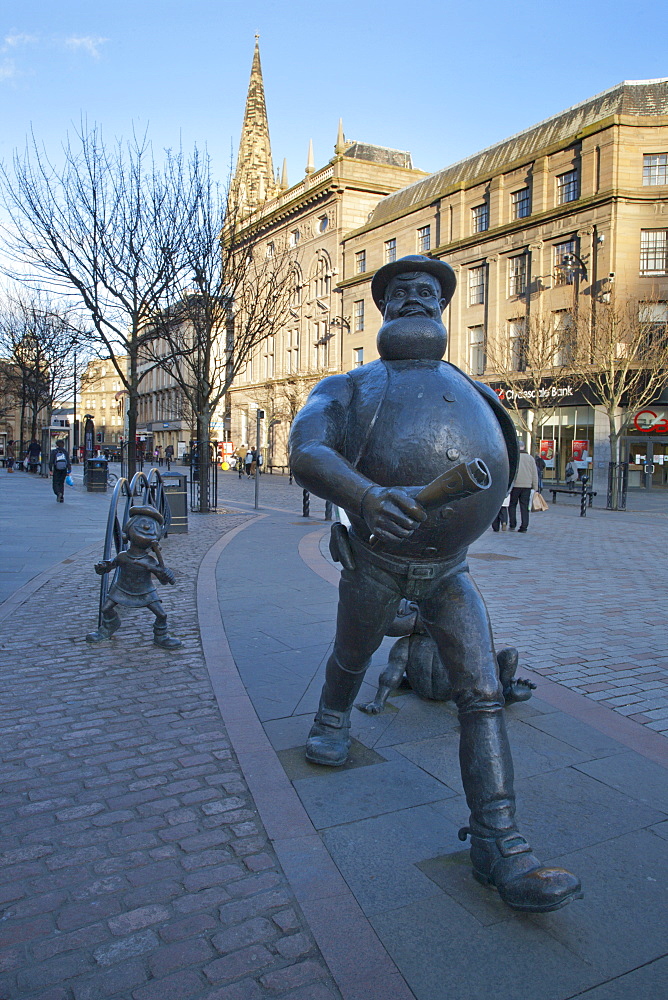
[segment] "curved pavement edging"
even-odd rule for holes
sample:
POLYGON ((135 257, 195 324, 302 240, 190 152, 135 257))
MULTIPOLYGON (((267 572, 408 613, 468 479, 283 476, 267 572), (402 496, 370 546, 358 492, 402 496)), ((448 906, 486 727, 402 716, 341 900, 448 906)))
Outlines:
POLYGON ((244 523, 226 534, 209 549, 201 562, 197 578, 197 609, 203 652, 213 689, 229 738, 262 821, 290 885, 344 1000, 415 1000, 414 995, 380 941, 322 842, 268 739, 242 682, 228 642, 218 601, 216 582, 216 567, 225 549, 242 531, 268 515, 263 514, 244 523))

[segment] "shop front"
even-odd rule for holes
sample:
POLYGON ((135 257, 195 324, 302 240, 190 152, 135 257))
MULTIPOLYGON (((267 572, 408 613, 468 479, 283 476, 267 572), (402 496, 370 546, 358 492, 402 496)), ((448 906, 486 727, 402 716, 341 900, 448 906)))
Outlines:
POLYGON ((639 487, 647 489, 668 487, 668 404, 660 403, 646 408, 635 413, 622 443, 622 460, 629 462, 629 487, 639 487))
POLYGON ((543 477, 544 482, 564 482, 566 466, 571 460, 577 470, 580 481, 586 475, 592 483, 594 466, 595 424, 595 411, 590 399, 567 382, 546 379, 538 389, 541 399, 541 408, 535 409, 531 406, 536 389, 521 390, 516 386, 496 384, 491 385, 507 409, 516 426, 519 440, 527 440, 527 426, 532 433, 534 456, 537 452, 545 462, 543 477))

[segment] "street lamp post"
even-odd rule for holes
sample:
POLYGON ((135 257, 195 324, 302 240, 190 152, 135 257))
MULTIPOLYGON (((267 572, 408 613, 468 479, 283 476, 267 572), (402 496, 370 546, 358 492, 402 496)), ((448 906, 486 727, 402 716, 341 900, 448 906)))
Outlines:
POLYGON ((260 458, 261 430, 261 421, 265 415, 264 410, 258 409, 256 413, 256 453, 255 486, 254 507, 258 510, 259 502, 259 494, 260 458))

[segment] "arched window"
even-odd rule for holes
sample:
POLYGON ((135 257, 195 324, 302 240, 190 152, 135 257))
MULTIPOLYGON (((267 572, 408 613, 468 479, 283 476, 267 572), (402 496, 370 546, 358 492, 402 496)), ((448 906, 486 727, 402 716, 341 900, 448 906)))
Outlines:
POLYGON ((295 308, 301 305, 301 293, 303 282, 303 277, 300 268, 296 265, 294 265, 292 273, 292 279, 290 301, 290 305, 295 308))
POLYGON ((325 253, 321 251, 316 261, 313 280, 314 284, 313 290, 315 298, 323 298, 329 296, 331 289, 331 266, 329 258, 325 253))

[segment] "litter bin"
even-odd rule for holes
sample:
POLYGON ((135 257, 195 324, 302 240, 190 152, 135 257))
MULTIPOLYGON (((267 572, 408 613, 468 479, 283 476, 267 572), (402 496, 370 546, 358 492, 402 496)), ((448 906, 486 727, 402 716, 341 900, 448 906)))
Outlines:
POLYGON ((85 471, 87 492, 106 492, 107 488, 107 460, 103 458, 93 458, 86 461, 85 471))
POLYGON ((187 476, 182 474, 169 473, 162 476, 163 488, 169 505, 171 518, 167 533, 188 533, 187 500, 187 476))

